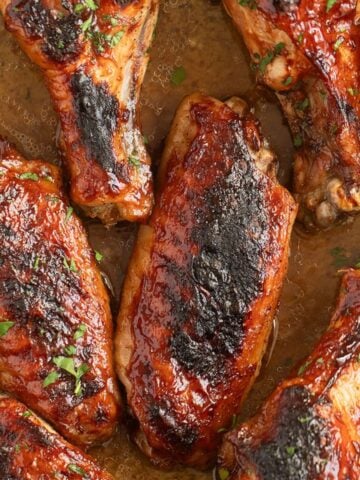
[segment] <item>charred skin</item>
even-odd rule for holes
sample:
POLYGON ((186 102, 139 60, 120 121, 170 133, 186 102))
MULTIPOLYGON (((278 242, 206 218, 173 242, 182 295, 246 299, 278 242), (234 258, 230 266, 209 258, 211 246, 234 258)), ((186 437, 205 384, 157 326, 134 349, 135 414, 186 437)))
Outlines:
POLYGON ((120 220, 139 221, 145 220, 151 212, 153 202, 152 181, 150 162, 138 124, 137 106, 141 87, 148 60, 147 51, 150 45, 158 11, 158 0, 135 0, 121 1, 103 0, 97 2, 34 0, 0 0, 0 10, 3 14, 6 27, 15 36, 26 53, 41 68, 61 124, 61 145, 70 179, 71 197, 90 217, 97 217, 107 224, 115 223, 120 220))
POLYGON ((258 373, 269 334, 288 260, 290 234, 297 207, 286 190, 279 185, 274 174, 274 158, 259 132, 257 123, 251 114, 244 114, 244 104, 235 98, 227 105, 211 98, 196 94, 185 99, 176 116, 166 146, 160 169, 157 203, 148 225, 141 227, 124 286, 116 340, 116 356, 118 373, 126 389, 130 409, 140 425, 134 437, 142 450, 157 464, 181 463, 202 468, 213 463, 223 427, 228 427, 258 373))
POLYGON ((328 227, 338 219, 360 211, 360 164, 359 153, 360 147, 360 85, 359 64, 360 32, 358 24, 360 12, 356 0, 336 1, 329 10, 327 0, 272 1, 266 0, 243 2, 236 0, 222 0, 225 6, 243 36, 259 79, 276 92, 292 130, 296 149, 294 168, 294 193, 300 204, 299 218, 307 227, 328 227))
POLYGON ((356 480, 360 478, 360 278, 360 271, 348 271, 343 279, 337 306, 329 328, 311 355, 295 374, 295 376, 281 383, 262 408, 259 414, 225 436, 224 442, 220 453, 220 473, 230 480, 356 480))
POLYGON ((14 395, 52 424, 65 437, 78 445, 87 446, 111 437, 119 415, 119 401, 112 359, 112 323, 108 297, 84 230, 78 218, 72 212, 61 190, 60 173, 57 167, 40 161, 25 161, 5 142, 1 141, 0 148, 0 388, 14 395), (66 357, 71 364, 67 369, 57 365, 60 357, 66 357), (71 373, 71 365, 76 370, 71 373), (12 326, 6 331, 6 325, 12 326))
POLYGON ((24 480, 57 479, 80 480, 84 478, 91 480, 111 480, 112 477, 97 466, 92 459, 73 446, 68 443, 24 405, 16 400, 0 394, 0 480, 24 480))

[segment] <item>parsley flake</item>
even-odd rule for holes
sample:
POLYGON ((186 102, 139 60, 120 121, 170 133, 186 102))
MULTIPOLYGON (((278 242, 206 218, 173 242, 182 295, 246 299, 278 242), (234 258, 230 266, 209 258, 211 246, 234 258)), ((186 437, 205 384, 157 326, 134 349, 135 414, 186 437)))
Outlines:
POLYGON ((185 80, 187 76, 185 68, 182 66, 178 66, 180 67, 175 68, 172 73, 170 79, 171 83, 176 86, 178 86, 182 84, 185 80))
POLYGON ((328 13, 333 7, 337 2, 337 0, 327 0, 326 7, 326 12, 328 13))
POLYGON ((43 385, 45 388, 54 383, 59 379, 59 375, 57 372, 53 371, 54 372, 50 372, 44 380, 43 383, 43 385))
POLYGON ((24 172, 18 177, 22 180, 28 180, 37 181, 39 180, 39 176, 36 173, 32 172, 24 172))
POLYGON ((10 329, 14 326, 15 322, 9 321, 2 321, 4 322, 0 322, 0 337, 2 337, 6 335, 10 329))

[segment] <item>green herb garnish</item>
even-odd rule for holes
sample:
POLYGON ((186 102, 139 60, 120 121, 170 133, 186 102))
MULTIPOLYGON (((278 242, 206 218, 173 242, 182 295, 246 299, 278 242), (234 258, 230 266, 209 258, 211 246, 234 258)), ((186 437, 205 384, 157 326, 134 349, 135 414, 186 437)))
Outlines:
POLYGON ((217 473, 218 473, 219 480, 227 480, 229 478, 230 474, 230 473, 227 469, 223 468, 219 468, 217 473))
POLYGON ((303 140, 300 134, 296 134, 298 135, 295 135, 293 142, 295 147, 298 148, 300 148, 303 144, 303 140))
POLYGON ((39 180, 39 176, 36 173, 32 172, 24 172, 18 177, 22 180, 28 180, 37 181, 39 180))
POLYGON ((293 78, 290 76, 288 77, 282 82, 284 86, 288 86, 293 82, 293 78))
POLYGON ((65 348, 65 352, 68 356, 72 356, 76 354, 76 347, 74 345, 70 345, 66 347, 65 348))
POLYGON ((76 341, 83 337, 87 329, 87 326, 85 324, 81 324, 75 332, 73 337, 75 341, 76 341))
POLYGON ((103 256, 100 252, 95 250, 95 257, 97 262, 101 262, 103 258, 103 256))
POLYGON ((263 74, 264 74, 267 67, 275 58, 276 56, 280 55, 283 50, 285 47, 285 43, 281 42, 277 44, 276 44, 273 50, 267 52, 265 56, 261 58, 260 56, 260 60, 258 63, 258 70, 263 74))
POLYGON ((238 0, 238 3, 239 5, 247 7, 253 10, 257 9, 257 1, 255 0, 238 0))
POLYGON ((327 0, 326 7, 326 11, 327 13, 332 9, 335 4, 336 4, 337 0, 327 0))
POLYGON ((298 373, 299 376, 303 374, 308 368, 311 363, 311 361, 307 360, 309 361, 307 361, 299 368, 298 373))
POLYGON ((80 467, 76 464, 69 464, 67 467, 69 471, 77 474, 83 477, 87 476, 87 473, 80 467))
POLYGON ((174 69, 171 75, 170 80, 173 85, 178 86, 182 84, 185 80, 187 75, 186 76, 186 71, 184 67, 182 66, 181 66, 174 69))
POLYGON ((286 449, 287 454, 291 457, 293 457, 295 453, 296 449, 295 447, 291 446, 287 446, 286 449))
POLYGON ((131 154, 128 159, 129 163, 136 167, 139 167, 141 164, 140 160, 137 155, 131 154))
POLYGON ((54 372, 49 373, 45 379, 44 378, 43 385, 45 388, 54 383, 59 379, 59 375, 57 372, 53 371, 54 372))
POLYGON ((0 322, 0 337, 2 337, 6 335, 10 329, 14 326, 15 322, 9 321, 2 321, 4 322, 0 322))
POLYGON ((73 207, 69 206, 67 209, 65 220, 66 223, 70 218, 72 215, 74 210, 73 207))

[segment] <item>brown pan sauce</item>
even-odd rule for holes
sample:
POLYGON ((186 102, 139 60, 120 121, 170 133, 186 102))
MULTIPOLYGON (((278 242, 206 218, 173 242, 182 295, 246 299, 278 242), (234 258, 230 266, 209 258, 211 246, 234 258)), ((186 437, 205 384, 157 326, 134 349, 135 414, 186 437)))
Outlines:
MULTIPOLYGON (((270 93, 255 88, 254 79, 248 65, 247 55, 238 35, 217 0, 162 0, 160 16, 142 95, 142 121, 144 134, 149 138, 149 149, 156 165, 176 107, 185 94, 200 90, 221 99, 236 95, 242 96, 255 106, 264 130, 280 160, 279 177, 285 184, 289 184, 291 172, 292 144, 290 136, 274 98, 270 93)), ((360 262, 360 217, 327 231, 314 234, 305 233, 298 225, 293 235, 289 273, 285 284, 275 328, 276 343, 273 349, 269 346, 262 373, 246 403, 243 416, 254 413, 261 402, 298 361, 308 354, 328 325, 331 309, 336 295, 340 270, 360 262)), ((46 89, 37 68, 32 65, 6 31, 0 20, 0 134, 10 139, 26 156, 57 162, 59 156, 56 149, 57 123, 46 89)), ((120 427, 116 437, 103 446, 92 450, 91 454, 119 480, 211 480, 212 474, 176 469, 165 473, 153 468, 129 440, 124 428, 120 427)), ((113 293, 113 306, 116 311, 122 281, 136 231, 136 225, 124 224, 108 229, 96 222, 85 220, 93 247, 103 255, 101 266, 107 283, 113 293)))

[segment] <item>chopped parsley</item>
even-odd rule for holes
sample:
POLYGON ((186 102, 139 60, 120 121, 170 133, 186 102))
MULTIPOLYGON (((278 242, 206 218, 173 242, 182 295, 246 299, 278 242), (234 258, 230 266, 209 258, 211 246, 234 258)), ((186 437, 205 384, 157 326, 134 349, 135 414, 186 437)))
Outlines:
POLYGON ((301 111, 305 111, 310 105, 309 97, 308 99, 307 97, 302 101, 297 103, 296 105, 296 109, 301 111))
POLYGON ((93 17, 91 14, 81 25, 81 29, 84 33, 88 31, 90 28, 93 22, 93 17))
POLYGON ((33 268, 36 272, 39 268, 40 258, 37 256, 36 255, 35 260, 33 266, 33 268))
POLYGON ((337 2, 337 0, 327 0, 326 7, 326 12, 328 13, 333 7, 337 2))
POLYGON ((53 371, 54 372, 49 373, 45 379, 44 378, 43 385, 45 388, 54 383, 59 379, 59 375, 57 372, 53 371))
POLYGON ((227 480, 229 478, 230 474, 230 473, 227 469, 223 468, 219 468, 217 473, 218 473, 219 480, 227 480))
POLYGON ((291 457, 293 457, 295 454, 296 448, 292 446, 287 446, 285 449, 287 454, 291 457))
POLYGON ((336 41, 333 46, 333 47, 335 51, 338 50, 341 45, 344 41, 344 39, 341 35, 336 41))
POLYGON ((67 467, 67 469, 71 472, 75 473, 83 477, 87 476, 87 474, 84 469, 80 467, 76 464, 69 464, 67 467))
POLYGON ((280 55, 283 50, 285 47, 285 43, 281 42, 277 44, 276 44, 273 50, 268 51, 265 55, 265 56, 261 57, 257 54, 258 62, 257 67, 260 72, 260 73, 264 74, 268 65, 279 55, 280 55))
POLYGON ((15 322, 9 321, 3 321, 1 322, 0 323, 0 337, 2 337, 6 335, 10 329, 14 326, 15 322))
POLYGON ((19 178, 22 180, 28 180, 37 181, 39 180, 39 176, 36 173, 32 172, 25 172, 21 174, 20 174, 19 178))
POLYGON ((81 324, 75 332, 73 337, 75 341, 76 341, 83 337, 87 329, 87 326, 85 324, 81 324))
POLYGON ((78 271, 75 260, 71 258, 72 259, 67 259, 65 256, 63 262, 65 268, 70 271, 75 273, 78 272, 78 271))
POLYGON ((257 1, 255 0, 238 0, 238 3, 239 5, 247 7, 253 10, 257 9, 257 1))
POLYGON ((311 363, 311 361, 307 360, 309 361, 307 361, 299 368, 298 373, 299 376, 303 374, 307 370, 311 363))
POLYGON ((296 134, 294 138, 293 143, 296 148, 300 148, 303 144, 303 140, 300 134, 296 134))
POLYGON ((63 357, 65 356, 53 357, 53 363, 59 368, 63 370, 73 376, 76 380, 74 393, 78 396, 82 394, 81 379, 85 373, 86 374, 89 370, 88 364, 82 363, 77 369, 73 358, 63 357))
POLYGON ((66 347, 65 348, 65 352, 68 356, 72 356, 76 354, 76 347, 74 345, 70 345, 66 347))
POLYGON ((289 76, 284 80, 282 81, 284 82, 282 82, 284 86, 288 86, 293 82, 293 78, 290 76, 289 76))
POLYGON ((119 23, 119 18, 115 15, 116 16, 110 15, 103 15, 102 20, 103 18, 103 21, 109 24, 113 27, 117 26, 119 23))
POLYGON ((180 67, 175 68, 172 73, 170 79, 171 83, 176 86, 178 86, 182 84, 185 80, 187 76, 185 68, 182 66, 178 66, 180 67))
POLYGON ((309 423, 311 421, 311 417, 298 417, 299 422, 303 424, 305 423, 309 423))
POLYGON ((30 418, 28 417, 32 416, 32 412, 29 410, 25 410, 27 411, 23 412, 22 417, 26 418, 30 418))
POLYGON ((141 164, 140 160, 138 156, 134 154, 133 154, 128 157, 128 159, 129 163, 134 166, 137 167, 139 167, 141 164))
POLYGON ((337 268, 338 268, 342 267, 346 265, 348 261, 348 258, 346 254, 346 250, 344 248, 340 247, 335 247, 330 250, 330 253, 333 258, 332 265, 333 266, 337 268))
POLYGON ((69 206, 67 209, 65 220, 66 223, 70 218, 72 215, 74 210, 73 207, 69 206))
POLYGON ((97 262, 101 262, 103 258, 103 253, 102 255, 99 251, 95 250, 95 257, 97 262))

